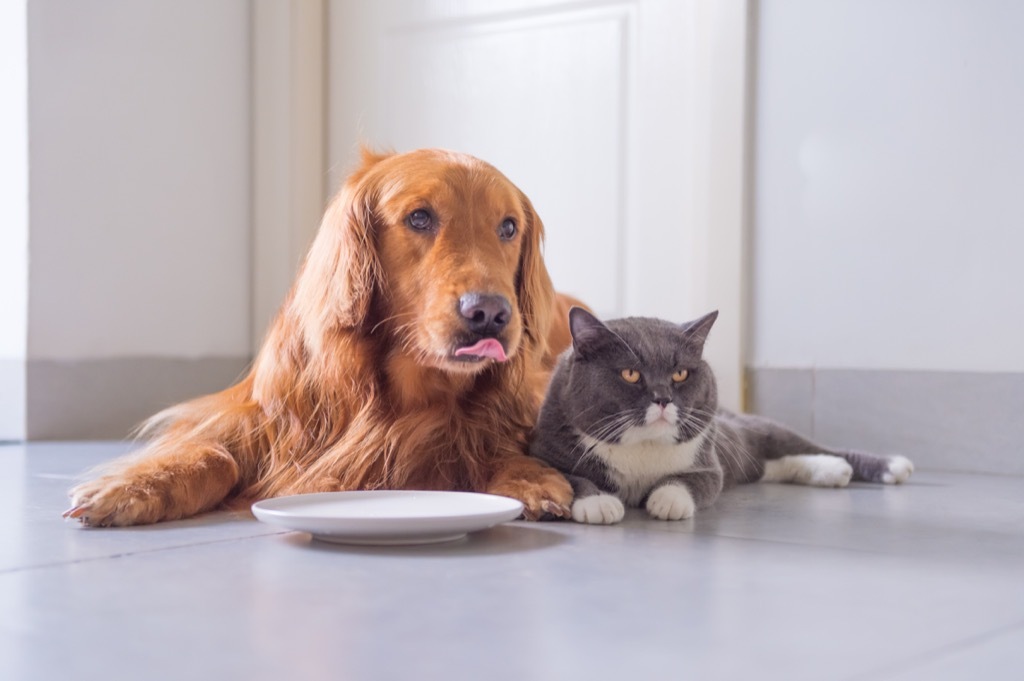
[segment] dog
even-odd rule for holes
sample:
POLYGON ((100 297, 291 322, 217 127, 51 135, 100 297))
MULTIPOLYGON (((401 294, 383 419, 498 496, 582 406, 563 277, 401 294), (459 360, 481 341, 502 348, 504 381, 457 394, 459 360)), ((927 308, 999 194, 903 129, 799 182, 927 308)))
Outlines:
POLYGON ((141 431, 150 438, 141 451, 107 465, 70 491, 71 508, 63 514, 91 526, 125 526, 180 519, 218 508, 237 508, 260 499, 288 494, 349 490, 398 489, 481 491, 523 501, 525 518, 568 517, 573 492, 562 475, 525 452, 554 359, 569 343, 566 309, 579 302, 555 292, 541 254, 544 227, 528 198, 493 166, 468 155, 428 148, 403 154, 363 152, 360 165, 329 204, 310 251, 247 376, 226 390, 174 406, 154 416, 141 431))

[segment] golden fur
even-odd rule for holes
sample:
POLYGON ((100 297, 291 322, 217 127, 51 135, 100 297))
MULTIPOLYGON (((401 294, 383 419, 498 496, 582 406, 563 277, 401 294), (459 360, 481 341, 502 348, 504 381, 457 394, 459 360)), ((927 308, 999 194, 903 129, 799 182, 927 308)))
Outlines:
POLYGON ((422 150, 400 155, 363 154, 362 164, 330 203, 309 254, 248 375, 229 389, 169 408, 146 424, 152 438, 140 453, 112 463, 95 478, 72 489, 70 516, 96 526, 141 524, 186 517, 230 503, 236 505, 278 495, 322 491, 388 488, 486 491, 521 499, 527 518, 567 514, 573 491, 561 475, 525 453, 527 433, 532 428, 554 356, 569 344, 566 310, 573 300, 556 296, 540 253, 544 229, 527 198, 495 168, 472 157, 439 150, 422 150), (467 332, 457 302, 467 291, 501 295, 513 304, 511 318, 498 337, 509 360, 458 361, 452 351, 467 332), (412 229, 407 220, 419 208, 436 215, 437 229, 429 233, 412 229), (519 231, 512 240, 499 237, 498 228, 507 217, 514 219, 519 231))

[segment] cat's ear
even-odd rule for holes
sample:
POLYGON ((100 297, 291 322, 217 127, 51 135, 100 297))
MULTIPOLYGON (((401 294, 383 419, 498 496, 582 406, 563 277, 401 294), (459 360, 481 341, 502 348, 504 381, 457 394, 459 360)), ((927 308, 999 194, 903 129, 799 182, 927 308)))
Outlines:
POLYGON ((682 324, 682 328, 686 335, 687 343, 695 350, 702 353, 708 335, 712 327, 718 316, 719 312, 716 310, 696 320, 682 324))
POLYGON ((574 306, 569 310, 569 324, 572 337, 574 350, 583 357, 587 356, 611 331, 595 316, 583 308, 574 306))

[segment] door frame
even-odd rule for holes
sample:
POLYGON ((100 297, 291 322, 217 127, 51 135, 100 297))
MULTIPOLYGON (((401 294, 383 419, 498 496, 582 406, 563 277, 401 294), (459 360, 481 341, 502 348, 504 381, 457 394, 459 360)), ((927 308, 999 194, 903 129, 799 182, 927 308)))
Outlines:
POLYGON ((719 386, 719 402, 726 407, 743 411, 747 406, 746 363, 748 359, 750 307, 750 241, 752 210, 753 167, 752 163, 756 9, 754 0, 717 0, 695 3, 699 25, 705 29, 698 31, 696 94, 705 101, 696 119, 696 139, 702 143, 698 169, 694 248, 701 253, 692 281, 695 300, 702 303, 700 309, 721 311, 704 356, 714 368, 719 386))
POLYGON ((251 338, 253 355, 259 350, 268 327, 286 295, 322 217, 328 195, 326 162, 327 148, 326 107, 327 81, 327 0, 254 0, 252 5, 251 38, 252 89, 251 94, 252 142, 251 210, 252 214, 251 277, 251 338))

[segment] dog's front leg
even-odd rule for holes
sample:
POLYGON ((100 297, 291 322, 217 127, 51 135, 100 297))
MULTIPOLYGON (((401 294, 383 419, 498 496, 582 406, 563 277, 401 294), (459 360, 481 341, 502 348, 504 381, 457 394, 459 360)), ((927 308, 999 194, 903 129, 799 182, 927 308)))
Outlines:
POLYGON ((524 503, 524 517, 528 520, 538 520, 553 517, 570 517, 574 491, 562 474, 537 459, 521 454, 507 455, 496 462, 487 490, 488 493, 514 498, 524 503))
POLYGON ((188 517, 214 508, 220 504, 239 480, 239 468, 232 456, 219 444, 190 441, 157 444, 140 456, 124 459, 106 468, 106 473, 71 490, 71 506, 63 516, 78 519, 89 526, 123 526, 145 524, 188 517))

